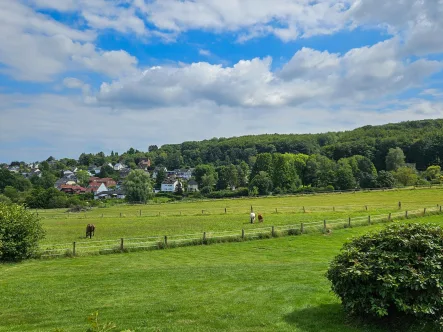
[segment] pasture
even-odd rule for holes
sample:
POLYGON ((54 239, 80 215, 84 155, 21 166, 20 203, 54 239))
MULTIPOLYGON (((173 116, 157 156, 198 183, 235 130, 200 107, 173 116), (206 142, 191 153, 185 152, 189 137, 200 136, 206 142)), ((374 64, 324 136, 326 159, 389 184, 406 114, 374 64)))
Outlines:
POLYGON ((92 223, 97 227, 93 240, 118 240, 122 238, 134 238, 155 236, 191 234, 210 232, 234 231, 239 233, 243 228, 247 232, 261 227, 278 226, 316 222, 324 220, 330 221, 352 217, 361 217, 371 215, 381 215, 394 212, 435 207, 443 202, 443 189, 418 189, 416 190, 399 190, 371 192, 362 192, 339 194, 327 194, 281 197, 235 199, 139 205, 119 205, 111 207, 95 208, 87 212, 75 213, 66 213, 67 209, 55 210, 36 210, 41 218, 47 235, 42 245, 66 243, 85 240, 85 228, 88 223, 92 223), (251 205, 256 213, 263 213, 265 220, 263 224, 249 224, 249 216, 251 205), (401 210, 397 207, 400 200, 402 204, 401 210))
MULTIPOLYGON (((52 331, 56 328, 63 328, 69 332, 86 331, 86 316, 97 310, 103 322, 114 321, 120 330, 130 328, 136 331, 214 331, 218 330, 241 331, 350 332, 381 332, 385 329, 347 320, 341 310, 339 302, 330 291, 330 286, 324 275, 330 261, 338 252, 344 242, 351 237, 384 227, 380 224, 369 226, 336 230, 330 235, 315 233, 305 235, 244 242, 187 247, 168 250, 47 260, 37 260, 14 264, 0 264, 0 331, 14 332, 33 331, 52 331)), ((413 220, 416 222, 430 222, 443 225, 443 217, 432 216, 413 220)))

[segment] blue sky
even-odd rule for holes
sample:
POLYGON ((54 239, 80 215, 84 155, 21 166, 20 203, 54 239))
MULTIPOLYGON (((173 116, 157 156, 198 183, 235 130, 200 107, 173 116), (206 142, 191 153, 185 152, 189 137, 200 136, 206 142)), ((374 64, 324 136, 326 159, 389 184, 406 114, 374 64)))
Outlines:
POLYGON ((0 162, 43 160, 50 156, 76 158, 83 152, 122 152, 132 147, 145 151, 152 144, 179 143, 183 141, 264 133, 303 133, 352 129, 364 125, 442 117, 443 113, 443 35, 443 5, 442 1, 327 0, 137 0, 8 0, 0 2, 0 162))

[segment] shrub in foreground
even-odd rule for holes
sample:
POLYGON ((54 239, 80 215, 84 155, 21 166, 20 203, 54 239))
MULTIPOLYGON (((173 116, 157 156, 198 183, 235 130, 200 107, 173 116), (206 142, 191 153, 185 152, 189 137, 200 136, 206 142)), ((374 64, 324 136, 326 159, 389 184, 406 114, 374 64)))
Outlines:
POLYGON ((416 323, 437 322, 443 327, 443 230, 433 225, 411 224, 401 225, 395 224, 378 233, 368 234, 355 239, 344 245, 341 252, 332 262, 326 274, 327 278, 332 282, 332 289, 341 300, 345 311, 350 314, 390 323, 401 322, 405 324, 409 322, 416 323))
POLYGON ((0 202, 0 261, 17 261, 32 257, 38 251, 38 243, 44 236, 44 231, 37 216, 22 206, 15 204, 8 205, 0 202))

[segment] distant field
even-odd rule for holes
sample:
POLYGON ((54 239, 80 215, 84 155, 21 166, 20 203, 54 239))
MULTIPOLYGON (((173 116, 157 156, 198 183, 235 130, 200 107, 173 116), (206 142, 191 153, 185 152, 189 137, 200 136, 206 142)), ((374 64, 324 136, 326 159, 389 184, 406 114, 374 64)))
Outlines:
POLYGON ((116 240, 120 238, 189 234, 216 231, 239 231, 244 228, 246 231, 260 227, 275 225, 275 226, 314 222, 362 216, 385 214, 398 211, 398 202, 402 201, 402 211, 436 206, 443 203, 443 189, 421 189, 419 190, 403 190, 379 192, 363 192, 340 194, 326 194, 284 197, 277 197, 219 200, 140 205, 121 205, 112 207, 96 208, 85 213, 67 213, 65 209, 36 211, 43 219, 43 224, 47 234, 43 244, 67 243, 84 240, 85 228, 87 223, 93 223, 97 226, 94 240, 116 240), (262 213, 266 219, 264 224, 249 224, 249 214, 251 205, 256 213, 262 213))
MULTIPOLYGON (((198 246, 157 251, 62 259, 29 261, 19 264, 0 265, 0 331, 9 332, 40 331, 49 332, 61 327, 70 332, 86 331, 86 316, 97 310, 103 321, 114 321, 120 329, 131 328, 139 332, 148 331, 280 331, 313 332, 381 332, 386 330, 348 321, 342 312, 339 302, 330 291, 330 286, 324 275, 329 263, 338 252, 344 242, 351 237, 384 227, 379 225, 337 230, 330 235, 315 233, 304 235, 265 240, 198 246)), ((443 216, 414 219, 414 222, 430 222, 443 225, 443 216)))

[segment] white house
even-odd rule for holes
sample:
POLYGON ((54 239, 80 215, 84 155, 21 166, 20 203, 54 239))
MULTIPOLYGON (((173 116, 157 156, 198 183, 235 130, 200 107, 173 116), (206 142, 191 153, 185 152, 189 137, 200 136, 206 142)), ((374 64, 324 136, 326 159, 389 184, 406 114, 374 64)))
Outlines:
POLYGON ((118 163, 113 166, 115 167, 113 167, 115 171, 119 171, 127 167, 121 163, 118 163))
POLYGON ((192 177, 192 169, 177 169, 173 171, 176 177, 188 180, 192 177))
POLYGON ((195 180, 191 180, 188 182, 188 186, 187 188, 188 192, 197 192, 198 190, 198 184, 195 180))
POLYGON ((163 181, 161 185, 161 191, 164 192, 175 192, 177 186, 179 182, 177 179, 173 179, 169 178, 163 181))

